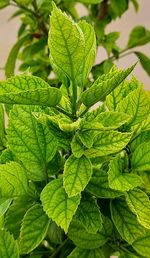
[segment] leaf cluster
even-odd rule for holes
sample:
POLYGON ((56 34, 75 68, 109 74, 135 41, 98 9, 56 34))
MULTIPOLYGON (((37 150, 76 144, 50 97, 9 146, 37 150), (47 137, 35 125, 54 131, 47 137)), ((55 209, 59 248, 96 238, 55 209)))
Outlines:
POLYGON ((40 258, 54 257, 67 258, 107 258, 116 253, 120 257, 149 258, 150 248, 150 178, 149 174, 150 168, 150 97, 134 76, 129 82, 126 77, 134 70, 134 65, 127 69, 119 70, 114 65, 109 72, 100 76, 95 80, 89 80, 89 75, 93 65, 96 53, 96 39, 93 27, 84 20, 77 23, 53 4, 53 9, 50 19, 50 27, 48 45, 50 52, 50 62, 61 83, 60 88, 53 87, 41 78, 29 75, 16 76, 0 82, 0 144, 0 257, 17 258, 21 257, 40 258), (9 121, 6 129, 4 124, 4 109, 8 111, 9 121))

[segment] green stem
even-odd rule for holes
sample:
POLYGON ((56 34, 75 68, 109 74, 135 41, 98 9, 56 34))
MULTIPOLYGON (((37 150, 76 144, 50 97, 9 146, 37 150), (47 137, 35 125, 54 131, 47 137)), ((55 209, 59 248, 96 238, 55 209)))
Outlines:
POLYGON ((58 106, 56 106, 55 109, 60 112, 64 114, 72 119, 73 119, 73 115, 67 111, 62 108, 58 106))
POLYGON ((65 239, 62 243, 56 250, 49 258, 50 258, 59 257, 57 256, 60 251, 64 246, 67 242, 68 241, 68 237, 67 239, 65 239))
POLYGON ((72 83, 72 88, 73 92, 72 99, 72 113, 73 117, 76 117, 76 106, 77 102, 76 104, 77 100, 77 85, 74 83, 72 83))

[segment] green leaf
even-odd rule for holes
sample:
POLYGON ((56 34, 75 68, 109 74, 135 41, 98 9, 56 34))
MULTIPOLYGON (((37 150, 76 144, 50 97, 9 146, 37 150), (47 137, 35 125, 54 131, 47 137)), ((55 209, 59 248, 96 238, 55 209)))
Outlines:
POLYGON ((111 201, 111 214, 113 222, 118 231, 122 238, 130 244, 131 244, 137 239, 141 236, 145 234, 145 230, 138 222, 135 215, 132 213, 126 204, 125 201, 117 199, 111 201))
POLYGON ((146 55, 141 52, 137 52, 137 50, 135 53, 137 57, 138 57, 141 64, 143 68, 147 73, 150 77, 150 58, 146 56, 146 55))
POLYGON ((130 147, 132 152, 136 151, 135 150, 140 144, 145 143, 150 141, 150 130, 146 130, 148 131, 144 131, 140 133, 140 134, 136 136, 134 140, 131 142, 130 147))
POLYGON ((84 197, 83 197, 75 215, 74 218, 77 222, 81 223, 84 228, 85 228, 88 233, 95 233, 102 228, 102 219, 99 206, 97 204, 95 199, 91 197, 86 196, 84 197))
MULTIPOLYGON (((29 35, 25 35, 25 36, 17 40, 17 41, 13 47, 12 48, 7 59, 7 61, 5 65, 5 72, 6 78, 8 78, 14 75, 16 63, 16 59, 17 59, 20 48, 27 42, 28 42, 29 39, 30 41, 31 36, 29 35)), ((4 1, 5 2, 10 2, 6 0, 5 0, 4 1)), ((3 2, 3 0, 1 0, 2 2, 3 2)))
POLYGON ((105 244, 108 240, 112 233, 112 224, 110 220, 106 217, 104 217, 104 221, 102 229, 95 234, 88 233, 85 229, 81 224, 74 221, 71 223, 69 229, 68 233, 68 237, 73 241, 76 246, 85 249, 94 249, 99 247, 105 244))
POLYGON ((145 142, 139 145, 135 150, 132 155, 131 161, 132 169, 139 170, 149 170, 150 168, 150 141, 146 142, 145 142))
POLYGON ((128 126, 132 126, 137 124, 143 121, 147 117, 150 112, 150 103, 149 98, 145 91, 141 88, 143 87, 138 87, 137 89, 128 94, 128 96, 121 101, 118 105, 116 110, 119 112, 122 112, 127 114, 131 116, 131 118, 129 122, 128 121, 128 126))
POLYGON ((148 229, 150 229, 150 222, 149 218, 150 212, 150 202, 149 198, 142 190, 138 189, 133 189, 135 190, 131 190, 125 194, 127 203, 132 212, 136 215, 139 222, 142 226, 148 229))
POLYGON ((106 103, 109 110, 115 111, 117 107, 117 106, 121 101, 125 97, 131 92, 136 89, 140 86, 141 86, 141 82, 140 84, 137 79, 133 76, 132 77, 132 78, 130 82, 129 82, 126 80, 125 80, 116 88, 106 97, 106 103))
POLYGON ((146 27, 141 26, 138 26, 134 27, 130 34, 127 46, 128 48, 132 48, 137 46, 141 46, 146 44, 150 42, 150 31, 145 28, 146 27))
POLYGON ((1 0, 0 3, 0 9, 1 9, 7 6, 8 4, 9 6, 9 0, 1 0))
POLYGON ((19 258, 19 252, 17 244, 14 239, 13 236, 9 235, 11 234, 5 230, 0 230, 0 252, 1 258, 9 257, 10 258, 19 258))
POLYGON ((122 133, 115 131, 106 131, 98 133, 94 138, 93 141, 94 142, 92 148, 85 150, 84 154, 88 157, 90 158, 99 156, 103 156, 111 154, 118 152, 124 148, 127 145, 131 138, 131 134, 129 133, 122 133))
POLYGON ((126 77, 131 73, 135 66, 135 65, 125 70, 121 70, 119 71, 115 69, 112 68, 110 72, 99 77, 93 84, 90 88, 85 91, 84 92, 81 96, 81 101, 82 99, 83 104, 89 107, 95 104, 96 102, 104 100, 108 94, 110 94, 126 77))
POLYGON ((118 3, 118 0, 111 0, 110 7, 110 13, 112 18, 115 19, 118 17, 121 17, 124 12, 128 9, 128 1, 124 0, 120 0, 118 3))
POLYGON ((88 183, 92 175, 92 166, 90 161, 87 157, 83 156, 79 158, 77 158, 73 155, 71 155, 67 160, 65 164, 64 169, 63 184, 67 194, 70 197, 77 195, 83 191, 88 183))
POLYGON ((93 171, 93 175, 86 189, 89 192, 93 195, 99 198, 113 198, 118 197, 122 195, 122 193, 123 192, 114 190, 109 187, 108 178, 108 174, 104 171, 101 169, 94 169, 93 171))
POLYGON ((126 172, 124 172, 123 161, 120 155, 119 155, 111 161, 109 165, 108 178, 110 188, 114 189, 115 190, 123 191, 127 191, 141 185, 142 183, 142 182, 141 178, 137 175, 132 173, 126 172))
POLYGON ((27 174, 23 167, 19 164, 15 162, 11 162, 9 163, 0 165, 0 188, 1 196, 10 198, 23 195, 27 195, 28 193, 28 187, 27 174))
POLYGON ((139 10, 139 4, 137 0, 131 0, 131 1, 133 4, 134 8, 136 12, 139 10))
POLYGON ((68 197, 63 187, 63 183, 61 179, 56 179, 46 185, 41 194, 41 199, 44 211, 46 212, 49 217, 50 218, 67 233, 69 225, 72 220, 73 216, 75 213, 77 209, 80 202, 80 195, 71 197, 68 197))
POLYGON ((109 112, 103 112, 97 115, 96 118, 91 121, 92 123, 96 123, 95 122, 99 123, 102 128, 99 129, 103 129, 103 127, 106 131, 107 127, 109 129, 116 129, 122 125, 130 120, 130 116, 127 114, 119 112, 107 111, 109 112))
POLYGON ((57 148, 57 141, 46 126, 39 124, 33 116, 31 112, 38 112, 40 111, 39 107, 33 106, 21 106, 15 105, 11 111, 9 121, 9 126, 7 130, 8 136, 8 140, 9 146, 18 159, 20 159, 27 170, 28 176, 31 179, 37 181, 46 179, 46 167, 48 163, 54 156, 56 152, 57 148))
POLYGON ((50 225, 47 233, 49 238, 51 242, 57 244, 61 244, 63 242, 64 238, 64 231, 59 227, 58 227, 56 223, 52 221, 50 221, 50 225))
MULTIPOLYGON (((83 63, 81 67, 82 72, 81 75, 81 82, 79 82, 83 87, 86 82, 86 81, 94 63, 96 55, 96 38, 94 30, 92 26, 84 20, 83 20, 78 23, 78 24, 82 31, 84 35, 85 42, 86 42, 84 50, 84 59, 83 63), (82 81, 82 85, 81 83, 82 81)), ((97 1, 100 2, 100 1, 101 0, 97 1)), ((92 0, 91 2, 93 2, 92 0)))
POLYGON ((4 121, 4 112, 3 107, 4 106, 0 105, 0 149, 3 148, 4 140, 4 128, 5 130, 4 121))
POLYGON ((0 217, 2 217, 8 209, 12 201, 12 199, 10 199, 3 197, 5 198, 0 198, 0 217))
POLYGON ((136 240, 135 241, 132 245, 132 246, 136 251, 138 253, 143 257, 143 256, 149 258, 150 250, 150 231, 146 231, 148 232, 143 236, 136 240))
POLYGON ((78 128, 79 130, 80 123, 80 119, 79 119, 74 122, 73 123, 70 119, 66 118, 62 118, 58 120, 59 127, 60 129, 65 132, 72 132, 77 130, 78 128))
POLYGON ((49 224, 49 219, 42 209, 41 205, 37 204, 36 204, 28 210, 23 219, 23 220, 20 233, 19 242, 19 249, 21 254, 25 254, 29 253, 37 247, 42 242, 46 235, 48 230, 49 224))
POLYGON ((48 42, 50 50, 51 55, 50 56, 51 62, 54 66, 56 71, 59 72, 59 76, 63 74, 63 78, 65 74, 73 83, 77 83, 79 74, 80 68, 82 65, 84 57, 84 36, 82 31, 78 25, 69 17, 54 5, 53 4, 53 9, 52 14, 50 20, 50 30, 48 42))
POLYGON ((86 145, 84 146, 88 148, 92 147, 93 143, 93 137, 92 130, 86 130, 82 131, 78 131, 78 133, 77 134, 83 145, 86 145))
POLYGON ((67 258, 105 258, 105 257, 101 249, 99 248, 91 250, 82 249, 78 247, 76 247, 67 258))
POLYGON ((14 237, 16 239, 19 237, 22 221, 25 214, 30 207, 36 203, 28 197, 22 196, 24 197, 20 197, 14 200, 11 206, 10 206, 8 211, 5 216, 5 226, 14 237))
POLYGON ((30 76, 24 75, 23 76, 19 76, 13 77, 9 79, 6 81, 1 81, 0 84, 0 103, 13 104, 36 105, 50 106, 54 106, 58 104, 61 98, 61 92, 58 88, 50 87, 45 81, 40 78, 34 76, 30 76))
POLYGON ((3 164, 9 163, 10 161, 14 161, 15 160, 15 156, 9 149, 5 149, 2 153, 0 157, 0 163, 3 164))
POLYGON ((73 138, 71 143, 71 147, 73 155, 77 158, 80 158, 84 153, 84 147, 79 137, 78 138, 78 134, 76 133, 73 138))

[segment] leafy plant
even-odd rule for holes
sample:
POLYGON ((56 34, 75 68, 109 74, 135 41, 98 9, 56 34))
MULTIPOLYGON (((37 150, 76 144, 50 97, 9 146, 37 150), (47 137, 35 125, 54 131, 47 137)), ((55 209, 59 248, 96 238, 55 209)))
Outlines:
POLYGON ((59 89, 51 86, 42 79, 35 76, 26 75, 16 76, 0 82, 0 102, 4 104, 9 114, 9 122, 6 131, 4 124, 4 106, 1 105, 0 114, 1 118, 0 129, 0 223, 0 257, 18 258, 31 257, 88 258, 108 258, 113 254, 117 254, 119 258, 128 257, 149 257, 150 249, 150 179, 149 175, 150 165, 150 101, 148 93, 144 91, 142 85, 133 77, 129 82, 126 78, 132 72, 134 65, 128 69, 118 70, 115 66, 107 73, 89 82, 88 77, 93 64, 96 51, 95 34, 91 25, 85 21, 75 22, 53 4, 53 9, 50 21, 49 43, 51 65, 62 83, 59 89), (97 103, 99 103, 95 109, 91 108, 97 103))
MULTIPOLYGON (((95 29, 97 47, 102 46, 105 50, 107 54, 107 59, 93 66, 91 72, 95 79, 101 74, 109 72, 112 66, 114 61, 127 55, 134 53, 138 58, 148 75, 150 74, 150 61, 148 57, 138 51, 137 47, 150 43, 150 31, 142 25, 138 25, 131 30, 129 37, 125 46, 122 48, 118 45, 117 41, 120 36, 120 32, 116 31, 107 34, 107 26, 114 20, 121 17, 130 7, 133 3, 136 12, 138 11, 139 5, 137 0, 119 0, 121 1, 113 0, 55 0, 55 2, 60 9, 66 12, 77 22, 84 20, 88 21, 95 29), (84 7, 86 12, 85 16, 81 17, 78 10, 78 3, 84 7)), ((61 85, 59 78, 53 78, 53 67, 49 62, 49 50, 47 46, 48 31, 49 25, 49 16, 52 10, 52 0, 1 0, 0 8, 4 8, 8 6, 13 6, 17 9, 10 19, 20 17, 21 23, 18 32, 18 37, 17 41, 10 51, 5 67, 5 74, 7 78, 13 76, 15 73, 15 68, 17 59, 21 60, 19 63, 20 65, 19 70, 22 72, 29 72, 33 75, 41 77, 53 86, 60 87, 61 85)))

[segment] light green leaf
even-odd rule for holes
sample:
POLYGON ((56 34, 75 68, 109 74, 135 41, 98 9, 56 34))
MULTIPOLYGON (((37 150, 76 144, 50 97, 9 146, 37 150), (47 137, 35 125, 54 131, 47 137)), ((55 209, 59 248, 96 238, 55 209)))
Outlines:
POLYGON ((45 179, 46 175, 46 169, 47 164, 54 156, 56 152, 57 148, 57 141, 46 126, 44 126, 37 122, 35 118, 33 117, 32 112, 39 112, 41 108, 34 106, 21 106, 15 105, 11 111, 9 121, 9 126, 7 131, 8 135, 8 143, 10 148, 16 156, 16 157, 20 159, 27 170, 28 176, 31 179, 37 181, 45 179))
POLYGON ((11 162, 9 163, 0 165, 0 192, 2 197, 6 197, 10 198, 23 195, 27 195, 28 193, 28 184, 26 171, 24 169, 21 165, 15 162, 11 162))
POLYGON ((67 160, 64 167, 63 184, 66 191, 69 197, 71 197, 77 195, 83 191, 88 183, 92 175, 92 166, 90 160, 84 156, 77 158, 73 155, 71 155, 67 160))
MULTIPOLYGON (((12 48, 7 59, 7 61, 5 65, 5 72, 6 78, 8 78, 14 75, 16 63, 16 60, 20 49, 29 39, 30 41, 31 35, 25 35, 25 36, 17 40, 17 41, 13 47, 12 48)), ((5 2, 10 2, 6 0, 5 0, 4 1, 5 2)), ((1 0, 2 2, 3 2, 3 0, 1 0)))
POLYGON ((78 247, 76 247, 67 258, 105 258, 105 257, 101 249, 99 248, 91 250, 82 249, 78 247))
POLYGON ((9 0, 1 0, 0 3, 0 9, 1 9, 7 6, 8 4, 9 6, 9 0))
POLYGON ((50 106, 54 106, 58 104, 61 98, 61 92, 58 88, 50 87, 45 81, 40 78, 34 76, 30 76, 24 75, 23 76, 19 76, 13 77, 9 79, 6 81, 1 81, 0 84, 0 103, 13 104, 36 105, 50 106))
POLYGON ((150 58, 146 56, 146 55, 140 52, 138 52, 136 51, 135 53, 139 59, 140 62, 142 66, 149 76, 150 76, 150 58))
POLYGON ((131 134, 129 133, 123 133, 115 131, 105 131, 99 133, 94 137, 93 142, 94 142, 92 148, 85 150, 84 154, 88 157, 90 158, 99 156, 103 156, 118 152, 124 148, 127 145, 131 138, 131 134))
POLYGON ((109 110, 115 111, 117 106, 121 101, 124 97, 125 97, 131 92, 136 89, 140 86, 142 85, 133 75, 132 78, 130 82, 129 82, 126 80, 125 80, 116 88, 106 97, 106 103, 109 110))
POLYGON ((150 115, 149 115, 145 118, 147 119, 144 119, 141 123, 131 127, 131 129, 134 133, 135 131, 137 136, 138 135, 142 132, 150 130, 150 115))
POLYGON ((67 118, 62 118, 58 120, 59 127, 60 129, 65 132, 72 132, 77 130, 78 128, 79 130, 80 124, 80 119, 79 119, 74 122, 67 118))
POLYGON ((134 68, 134 66, 131 67, 125 70, 121 70, 119 71, 115 69, 112 68, 110 72, 101 76, 95 81, 93 85, 82 94, 81 99, 84 105, 88 106, 89 107, 93 105, 97 102, 105 99, 107 95, 111 93, 127 76, 131 73, 134 68))
POLYGON ((95 233, 102 228, 102 219, 99 206, 97 204, 95 199, 91 197, 86 196, 84 197, 83 197, 75 215, 74 218, 77 222, 81 223, 84 228, 85 228, 88 233, 95 233))
POLYGON ((128 205, 132 212, 136 215, 139 222, 142 226, 148 229, 150 229, 150 202, 149 198, 142 190, 138 189, 133 189, 135 190, 131 190, 125 194, 126 198, 126 201, 128 205))
POLYGON ((0 149, 3 148, 4 140, 4 112, 3 107, 0 103, 0 149))
POLYGON ((54 66, 56 72, 59 72, 59 77, 63 72, 63 77, 66 75, 72 82, 76 84, 78 80, 78 76, 80 76, 80 68, 82 65, 84 57, 84 36, 82 31, 78 25, 69 17, 54 5, 53 4, 53 9, 52 14, 50 20, 50 30, 48 42, 50 50, 51 55, 50 56, 51 62, 54 66))
POLYGON ((121 191, 117 191, 110 188, 108 182, 108 174, 104 171, 101 169, 94 169, 93 171, 93 175, 86 189, 89 192, 93 195, 99 198, 113 198, 121 196, 123 193, 121 191))
POLYGON ((128 251, 126 252, 120 254, 122 255, 119 255, 119 258, 139 258, 139 256, 137 256, 134 254, 128 251))
MULTIPOLYGON (((92 26, 84 20, 83 20, 78 23, 78 24, 82 31, 84 35, 85 42, 84 55, 84 59, 83 63, 81 67, 82 74, 81 75, 81 82, 79 82, 83 87, 86 82, 86 81, 94 63, 96 55, 96 38, 94 30, 92 26)), ((80 1, 82 2, 84 0, 80 1)), ((86 2, 88 0, 84 1, 86 2)), ((97 1, 100 2, 100 1, 101 0, 97 1)), ((93 2, 92 0, 91 2, 93 2)))
POLYGON ((130 210, 126 204, 125 201, 117 199, 113 199, 111 203, 111 213, 112 219, 118 231, 122 238, 130 244, 131 244, 137 239, 141 236, 144 235, 146 230, 139 224, 136 218, 136 217, 130 210))
POLYGON ((4 257, 9 258, 7 257, 12 258, 19 258, 19 252, 17 244, 14 239, 13 236, 9 235, 11 234, 5 230, 0 230, 0 257, 2 258, 6 258, 4 257))
POLYGON ((143 143, 150 142, 150 130, 146 130, 148 131, 144 131, 140 133, 140 134, 136 136, 134 140, 131 142, 130 147, 131 151, 134 152, 137 147, 141 144, 143 143))
POLYGON ((127 114, 119 112, 115 112, 109 111, 111 112, 107 111, 109 112, 103 112, 97 115, 95 119, 92 121, 93 123, 96 122, 101 124, 104 129, 108 128, 111 129, 116 129, 122 125, 130 120, 130 116, 127 114))
POLYGON ((132 246, 136 251, 138 253, 143 257, 143 256, 149 258, 150 250, 150 231, 146 231, 148 232, 143 236, 136 240, 135 241, 132 245, 132 246))
POLYGON ((132 155, 131 162, 132 169, 139 170, 149 170, 150 168, 150 141, 146 142, 145 142, 139 145, 135 150, 132 155))
POLYGON ((124 172, 123 161, 120 155, 119 155, 111 161, 109 165, 108 178, 110 188, 114 189, 115 190, 123 191, 127 191, 141 185, 142 183, 142 182, 141 178, 137 175, 132 173, 126 172, 124 172))
POLYGON ((135 27, 134 27, 130 34, 127 46, 128 48, 132 48, 138 46, 144 45, 150 42, 150 31, 145 28, 146 27, 141 26, 137 26, 135 27))
POLYGON ((81 224, 74 221, 71 222, 68 233, 68 237, 73 241, 76 246, 85 249, 94 249, 99 247, 105 244, 108 240, 112 233, 112 224, 110 220, 106 217, 103 218, 104 221, 102 229, 95 234, 88 233, 85 229, 81 224))
POLYGON ((82 131, 78 131, 78 133, 77 134, 83 145, 86 145, 84 146, 88 148, 92 147, 93 143, 93 135, 92 130, 86 130, 82 131))
POLYGON ((19 249, 21 254, 25 254, 29 253, 37 247, 42 241, 45 237, 49 226, 50 221, 46 214, 44 212, 41 206, 42 205, 36 204, 28 210, 23 219, 23 220, 20 233, 19 242, 19 249))
POLYGON ((0 217, 2 217, 8 209, 12 201, 12 199, 10 199, 3 197, 5 198, 0 198, 0 217))
POLYGON ((23 196, 24 197, 20 197, 14 200, 10 207, 5 216, 5 226, 14 237, 16 239, 19 237, 20 231, 21 226, 23 218, 28 209, 34 205, 35 204, 34 200, 31 200, 31 198, 23 196))
POLYGON ((56 179, 46 185, 41 194, 41 199, 44 211, 46 212, 49 217, 50 218, 67 233, 69 225, 72 220, 73 216, 75 213, 77 209, 80 202, 80 195, 72 197, 68 197, 63 187, 63 183, 61 179, 56 179))
POLYGON ((78 138, 78 134, 76 133, 73 138, 71 143, 71 147, 73 155, 77 158, 80 158, 84 153, 84 147, 79 137, 78 138))
POLYGON ((139 5, 138 0, 131 0, 131 1, 133 4, 134 8, 136 12, 139 10, 139 5))
POLYGON ((125 98, 118 104, 117 109, 118 112, 123 112, 131 116, 131 118, 129 122, 128 121, 128 126, 132 126, 137 124, 143 121, 147 117, 150 112, 150 101, 148 96, 144 90, 143 91, 142 87, 138 87, 137 89, 128 94, 129 95, 125 98))

